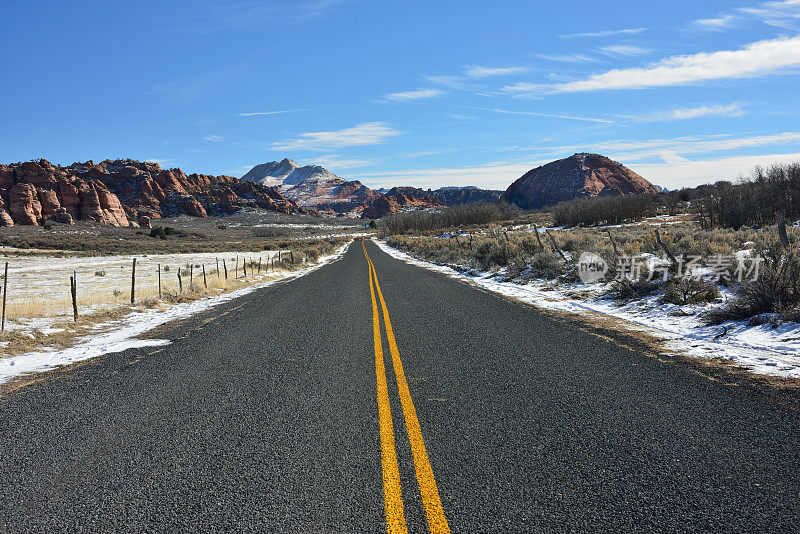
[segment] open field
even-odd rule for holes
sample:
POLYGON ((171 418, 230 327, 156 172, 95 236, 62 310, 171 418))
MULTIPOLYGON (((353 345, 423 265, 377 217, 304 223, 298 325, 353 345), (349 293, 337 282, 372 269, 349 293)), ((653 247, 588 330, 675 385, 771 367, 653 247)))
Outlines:
MULTIPOLYGON (((691 214, 662 214, 622 224, 594 227, 553 227, 550 211, 523 213, 487 224, 468 225, 394 235, 385 235, 387 245, 422 261, 419 265, 442 270, 445 274, 540 307, 583 315, 601 315, 622 320, 628 329, 648 331, 662 340, 665 350, 747 369, 762 376, 781 377, 781 384, 795 387, 800 377, 800 329, 796 286, 794 244, 787 250, 781 244, 777 225, 734 229, 702 228, 691 214), (578 259, 585 251, 599 255, 609 268, 603 279, 588 283, 580 278, 578 259), (672 265, 664 247, 680 262, 672 265), (663 244, 658 243, 657 230, 663 244)), ((796 228, 787 228, 789 242, 796 242, 796 228)))
MULTIPOLYGON (((174 304, 190 302, 210 296, 220 295, 283 278, 292 272, 313 264, 346 242, 348 237, 317 238, 312 232, 299 233, 284 237, 277 244, 281 249, 248 251, 245 246, 237 251, 164 254, 131 254, 107 256, 90 256, 69 251, 23 250, 5 249, 0 256, 0 266, 9 262, 5 309, 5 331, 0 334, 0 357, 29 351, 39 347, 65 347, 91 332, 115 327, 113 322, 146 308, 164 309, 174 304), (76 280, 76 295, 78 319, 74 321, 70 279, 74 276, 76 280), (134 303, 131 303, 131 281, 135 281, 134 303), (136 275, 132 277, 134 258, 136 262, 136 275)), ((218 245, 227 247, 236 245, 219 241, 218 245)))
POLYGON ((262 210, 246 209, 238 213, 222 217, 197 218, 186 216, 153 220, 150 225, 154 228, 172 227, 177 233, 162 238, 150 237, 151 229, 135 227, 117 227, 81 221, 73 225, 52 224, 49 228, 42 226, 23 226, 5 227, 0 230, 0 247, 9 247, 17 249, 42 249, 67 254, 90 255, 155 254, 275 250, 288 247, 288 243, 296 239, 316 239, 359 232, 363 232, 363 223, 358 220, 322 217, 306 215, 287 215, 262 210))

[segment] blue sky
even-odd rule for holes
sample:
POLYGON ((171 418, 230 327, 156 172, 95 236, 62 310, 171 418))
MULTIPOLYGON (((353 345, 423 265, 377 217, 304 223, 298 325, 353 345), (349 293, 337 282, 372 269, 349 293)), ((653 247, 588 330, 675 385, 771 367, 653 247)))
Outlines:
POLYGON ((498 1, 379 2, 374 0, 310 0, 297 2, 197 1, 187 2, 5 2, 0 27, 0 60, 5 78, 0 88, 0 162, 14 162, 42 157, 61 164, 118 157, 152 160, 187 171, 240 176, 255 164, 289 157, 301 163, 319 163, 347 179, 359 179, 371 186, 412 185, 423 187, 466 185, 502 188, 533 166, 581 151, 598 152, 623 162, 658 185, 677 187, 747 175, 754 165, 800 160, 800 0, 763 2, 675 1, 560 2, 498 1))

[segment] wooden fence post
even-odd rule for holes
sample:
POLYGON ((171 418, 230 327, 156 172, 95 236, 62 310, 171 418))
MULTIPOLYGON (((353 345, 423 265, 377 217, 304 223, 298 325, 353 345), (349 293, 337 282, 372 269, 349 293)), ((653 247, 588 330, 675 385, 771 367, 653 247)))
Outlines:
POLYGON ((238 254, 235 259, 235 278, 238 279, 238 254))
POLYGON ((76 295, 76 273, 74 270, 72 278, 70 276, 70 286, 72 302, 74 321, 77 322, 78 318, 77 302, 76 295))
POLYGON ((135 303, 135 278, 136 262, 136 258, 134 258, 133 261, 132 271, 131 286, 131 294, 130 301, 132 305, 135 303))
POLYGON ((562 260, 566 262, 567 260, 565 256, 561 250, 552 234, 551 234, 547 228, 545 228, 545 232, 552 242, 553 248, 559 254, 562 259, 562 260))
POLYGON ((245 258, 243 258, 243 274, 246 279, 247 276, 247 259, 245 258))
POLYGON ((190 263, 190 292, 193 288, 193 263, 190 263))
POLYGON ((226 261, 223 257, 223 263, 225 278, 227 281, 228 277, 228 272, 226 264, 226 261))
POLYGON ((290 252, 290 260, 293 265, 294 263, 293 251, 292 250, 288 251, 290 252))
POLYGON ((182 293, 182 285, 181 272, 181 268, 179 265, 177 271, 177 276, 179 284, 179 292, 182 293))
POLYGON ((5 262, 4 277, 3 289, 2 310, 2 319, 0 322, 0 331, 4 331, 6 308, 7 285, 8 277, 8 262, 5 262))
POLYGON ((158 264, 158 290, 159 300, 163 299, 162 298, 162 292, 161 271, 161 266, 162 265, 158 264))
POLYGON ((218 277, 219 280, 221 277, 219 267, 219 259, 217 256, 216 261, 216 269, 218 277))
POLYGON ((204 285, 204 287, 207 288, 207 284, 205 267, 203 263, 202 268, 204 285))

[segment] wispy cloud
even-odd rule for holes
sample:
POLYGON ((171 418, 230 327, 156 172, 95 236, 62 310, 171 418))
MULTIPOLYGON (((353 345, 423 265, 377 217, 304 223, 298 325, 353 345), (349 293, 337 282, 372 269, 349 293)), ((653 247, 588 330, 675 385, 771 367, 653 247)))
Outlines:
POLYGON ((794 31, 800 31, 800 0, 784 0, 763 2, 754 6, 736 8, 730 12, 722 14, 716 17, 696 20, 691 23, 692 27, 699 29, 718 31, 735 27, 747 19, 758 18, 765 24, 794 31))
POLYGON ((429 82, 449 88, 459 90, 468 90, 474 87, 474 82, 468 81, 464 76, 450 75, 433 75, 429 74, 422 77, 429 82))
POLYGON ((189 100, 197 98, 207 93, 216 89, 234 75, 234 71, 225 69, 227 70, 217 70, 195 75, 187 76, 159 82, 146 92, 145 94, 161 96, 177 100, 189 100))
POLYGON ((226 140, 221 136, 212 134, 205 137, 204 136, 204 140, 212 142, 223 142, 226 140))
POLYGON ((559 146, 541 146, 531 147, 534 153, 568 152, 589 150, 612 155, 620 160, 635 161, 644 161, 654 158, 674 157, 675 155, 686 156, 698 154, 781 145, 786 146, 796 145, 800 140, 800 132, 782 132, 773 134, 753 135, 744 135, 720 134, 651 139, 621 139, 582 144, 559 146))
MULTIPOLYGON (((642 88, 686 85, 705 81, 735 78, 751 78, 773 73, 782 69, 800 65, 800 36, 790 38, 780 38, 755 42, 739 50, 728 50, 671 57, 641 68, 617 69, 591 76, 587 79, 548 86, 552 92, 580 92, 615 89, 638 89, 642 88)), ((508 92, 517 92, 540 89, 532 84, 522 84, 507 85, 504 90, 508 92)))
POLYGON ((800 152, 756 155, 734 156, 694 161, 683 158, 661 163, 634 163, 627 165, 633 170, 650 181, 666 187, 673 188, 694 186, 722 179, 732 180, 742 175, 747 175, 756 165, 767 166, 772 164, 789 163, 800 161, 800 152))
POLYGON ((578 38, 601 37, 630 34, 637 34, 646 31, 648 28, 630 28, 628 29, 610 30, 606 30, 594 32, 590 32, 560 35, 559 38, 578 38))
POLYGON ((453 148, 449 149, 441 149, 424 151, 402 154, 397 157, 407 159, 411 159, 421 157, 425 157, 442 154, 449 153, 457 152, 464 149, 453 148))
POLYGON ((729 28, 735 25, 738 19, 735 15, 729 14, 728 14, 713 18, 700 19, 693 21, 693 25, 701 29, 712 30, 720 30, 729 28))
POLYGON ((571 54, 557 55, 539 54, 535 54, 536 57, 547 60, 559 62, 574 63, 579 63, 594 62, 598 60, 582 54, 573 53, 571 54))
POLYGON ((468 120, 476 118, 474 116, 455 113, 448 113, 445 115, 449 118, 457 120, 468 120))
POLYGON ((362 159, 348 158, 333 154, 315 157, 312 163, 317 165, 321 165, 334 170, 338 170, 367 167, 375 164, 375 161, 362 159))
POLYGON ((436 89, 421 89, 412 91, 398 92, 384 95, 384 98, 388 100, 404 102, 433 98, 443 95, 443 91, 436 89))
POLYGON ((632 56, 645 54, 649 52, 649 49, 639 47, 630 45, 618 44, 616 45, 612 45, 600 47, 597 49, 601 52, 607 55, 614 56, 632 56))
POLYGON ((552 86, 546 84, 527 82, 518 82, 513 84, 507 85, 502 88, 502 91, 508 93, 522 93, 533 92, 549 88, 552 86))
POLYGON ((248 0, 227 0, 222 2, 218 1, 208 1, 196 2, 191 11, 187 12, 188 24, 184 25, 187 30, 196 33, 211 33, 220 31, 258 28, 262 30, 266 24, 299 24, 326 14, 335 7, 349 0, 312 0, 288 2, 272 2, 248 0))
POLYGON ((672 121, 692 119, 709 116, 737 117, 746 114, 739 103, 733 103, 731 104, 724 104, 684 108, 679 108, 668 110, 655 112, 650 114, 634 117, 628 117, 640 122, 651 122, 672 121))
POLYGON ((381 144, 391 137, 399 135, 402 133, 381 122, 370 122, 356 125, 354 127, 331 131, 301 133, 298 138, 291 140, 274 142, 270 145, 273 150, 329 150, 352 146, 357 146, 381 144))
POLYGON ((313 111, 312 109, 292 109, 288 110, 279 110, 269 111, 253 112, 249 112, 239 113, 238 116, 246 117, 257 116, 263 116, 276 115, 296 112, 313 111))
POLYGON ((800 23, 800 0, 787 0, 783 1, 774 1, 766 2, 754 7, 737 8, 736 11, 741 15, 761 18, 765 24, 789 30, 798 31, 798 23, 800 23))
POLYGON ((473 109, 481 109, 487 111, 491 111, 496 113, 505 114, 551 118, 563 119, 606 124, 614 124, 615 121, 605 119, 597 118, 550 114, 522 111, 518 111, 495 108, 470 108, 473 109))
POLYGON ((484 165, 420 169, 398 170, 359 174, 373 187, 391 187, 399 183, 422 188, 436 188, 444 186, 457 185, 461 186, 472 185, 485 188, 496 189, 506 189, 510 183, 532 168, 547 161, 524 163, 496 162, 484 165))
POLYGON ((474 78, 481 78, 495 76, 502 76, 520 73, 527 71, 528 69, 524 67, 515 66, 501 67, 469 66, 464 69, 464 74, 469 77, 474 78))

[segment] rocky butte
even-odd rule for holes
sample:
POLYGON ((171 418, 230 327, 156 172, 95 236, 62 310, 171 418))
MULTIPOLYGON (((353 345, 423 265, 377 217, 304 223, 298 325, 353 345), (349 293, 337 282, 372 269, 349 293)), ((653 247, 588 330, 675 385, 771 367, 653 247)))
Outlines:
POLYGON ((48 220, 70 224, 76 220, 88 220, 103 224, 126 226, 132 223, 146 225, 153 219, 184 214, 200 217, 230 213, 244 207, 256 207, 283 213, 312 213, 281 195, 276 189, 242 181, 234 177, 197 174, 186 175, 179 169, 162 169, 158 164, 127 159, 106 160, 96 164, 90 161, 64 167, 42 160, 0 166, 0 225, 9 226, 14 224, 39 225, 48 220))
POLYGON ((502 196, 503 200, 515 204, 524 209, 532 209, 587 196, 608 196, 633 194, 658 193, 659 188, 625 166, 602 155, 585 153, 577 153, 572 156, 551 162, 531 170, 511 184, 502 196))

